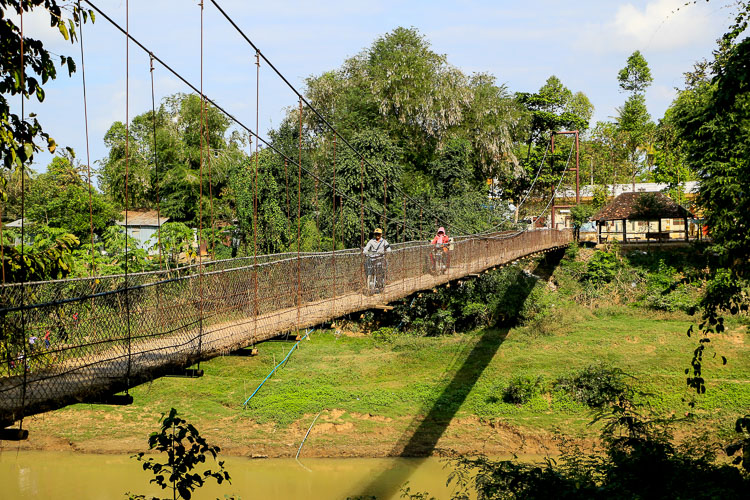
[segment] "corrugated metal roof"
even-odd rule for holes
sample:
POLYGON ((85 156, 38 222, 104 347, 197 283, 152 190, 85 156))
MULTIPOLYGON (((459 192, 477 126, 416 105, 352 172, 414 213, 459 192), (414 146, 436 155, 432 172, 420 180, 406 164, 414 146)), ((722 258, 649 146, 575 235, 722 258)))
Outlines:
MULTIPOLYGON (((155 226, 163 224, 169 220, 169 218, 162 215, 161 217, 157 217, 158 213, 154 210, 150 210, 146 211, 127 211, 128 226, 155 226)), ((122 220, 115 223, 118 225, 125 225, 126 212, 122 211, 122 220)))
POLYGON ((13 221, 9 223, 4 224, 4 227, 9 228, 21 228, 22 226, 22 220, 24 226, 28 226, 33 224, 34 223, 27 218, 23 218, 25 219, 18 219, 13 221))
POLYGON ((629 192, 617 196, 611 203, 604 207, 595 215, 590 219, 596 221, 619 220, 630 219, 635 210, 635 204, 639 197, 644 194, 653 195, 663 205, 663 209, 660 214, 662 218, 688 218, 692 217, 689 211, 676 203, 672 199, 660 192, 647 193, 637 192, 629 192))
MULTIPOLYGON (((665 191, 670 186, 665 183, 642 182, 640 183, 635 183, 635 192, 654 192, 665 191)), ((627 183, 625 184, 609 184, 605 185, 608 193, 612 193, 614 196, 633 191, 633 183, 627 183)), ((683 183, 684 192, 690 194, 694 194, 699 191, 700 185, 698 181, 688 181, 683 183)), ((582 184, 580 187, 580 197, 592 197, 595 186, 588 184, 582 184)), ((556 198, 575 198, 575 192, 572 188, 565 190, 561 190, 556 193, 556 198)))

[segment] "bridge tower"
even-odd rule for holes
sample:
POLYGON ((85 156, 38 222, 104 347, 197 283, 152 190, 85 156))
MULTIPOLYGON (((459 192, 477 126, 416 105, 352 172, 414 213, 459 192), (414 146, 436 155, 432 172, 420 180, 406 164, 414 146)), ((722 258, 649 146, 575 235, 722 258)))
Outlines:
MULTIPOLYGON (((551 158, 553 158, 554 153, 555 135, 575 135, 575 168, 569 169, 575 171, 576 180, 575 195, 576 204, 580 204, 580 187, 579 164, 580 159, 579 154, 579 130, 574 130, 572 131, 562 131, 552 132, 551 137, 551 158)), ((569 208, 573 205, 556 205, 555 197, 557 192, 553 192, 553 196, 551 210, 551 227, 555 229, 555 208, 569 208)))

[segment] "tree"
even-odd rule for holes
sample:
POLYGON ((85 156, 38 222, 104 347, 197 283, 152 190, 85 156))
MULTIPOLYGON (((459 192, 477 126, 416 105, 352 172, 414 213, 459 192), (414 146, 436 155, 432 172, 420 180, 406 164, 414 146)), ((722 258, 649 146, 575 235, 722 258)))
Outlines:
POLYGON ((483 73, 475 73, 469 80, 469 88, 472 94, 470 102, 464 114, 464 119, 460 127, 462 136, 471 143, 474 157, 472 162, 467 161, 467 167, 474 163, 477 167, 475 172, 466 172, 476 180, 482 180, 489 177, 513 177, 519 174, 519 163, 513 146, 525 131, 523 109, 503 85, 497 86, 495 76, 483 73))
MULTIPOLYGON (((362 131, 351 138, 351 143, 357 151, 361 152, 367 161, 363 168, 361 159, 350 149, 342 147, 337 155, 336 192, 349 194, 350 201, 342 196, 336 196, 337 224, 337 238, 347 246, 359 246, 361 233, 360 212, 360 201, 364 200, 364 224, 366 233, 383 224, 383 220, 378 218, 375 214, 383 214, 385 202, 388 213, 387 227, 382 227, 386 234, 394 235, 401 221, 399 217, 401 213, 400 198, 396 189, 400 182, 403 170, 401 162, 402 153, 400 149, 383 131, 375 129, 362 131)), ((324 234, 331 234, 333 210, 331 188, 326 187, 325 204, 326 209, 324 234)), ((325 178, 332 186, 332 156, 327 163, 325 178)))
MULTIPOLYGON (((21 35, 21 28, 4 13, 8 10, 21 15, 36 8, 44 9, 50 14, 50 27, 56 27, 64 38, 72 43, 77 39, 76 28, 90 17, 94 21, 93 11, 80 10, 75 6, 71 11, 71 18, 63 17, 63 8, 54 0, 0 0, 0 37, 2 41, 0 55, 0 156, 4 170, 0 180, 0 202, 4 203, 9 200, 6 191, 6 179, 18 178, 19 193, 27 178, 27 166, 32 162, 34 153, 41 150, 38 140, 45 141, 47 150, 54 152, 57 144, 42 128, 35 115, 20 116, 12 112, 8 97, 21 96, 22 100, 30 99, 33 94, 40 103, 44 100, 45 94, 43 86, 48 80, 56 78, 57 72, 51 53, 45 49, 42 41, 21 35)), ((70 271, 69 260, 71 248, 79 243, 72 234, 58 236, 53 244, 44 249, 27 248, 25 242, 18 248, 3 245, 4 259, 2 263, 5 278, 11 280, 46 279, 65 276, 70 271)), ((75 62, 70 56, 60 55, 60 65, 66 67, 70 76, 75 70, 75 62)))
MULTIPOLYGON (((42 281, 66 278, 74 266, 72 252, 79 244, 79 240, 75 236, 60 228, 51 228, 41 225, 34 228, 33 239, 31 234, 27 233, 27 239, 18 246, 6 245, 4 249, 3 274, 7 283, 15 283, 33 281, 42 281)), ((4 307, 18 304, 3 304, 4 307)), ((13 293, 5 297, 14 298, 13 293)))
MULTIPOLYGON (((128 209, 155 208, 158 200, 162 214, 171 219, 198 225, 198 201, 201 185, 201 154, 203 154, 203 181, 204 201, 208 208, 208 197, 215 197, 224 214, 225 200, 219 200, 228 182, 230 169, 238 167, 245 157, 240 148, 242 141, 236 134, 225 137, 229 126, 229 119, 215 107, 207 104, 203 113, 201 98, 192 94, 175 94, 164 99, 154 115, 150 110, 133 118, 129 127, 128 192, 128 209), (205 115, 203 144, 201 146, 201 118, 205 115)), ((105 143, 109 150, 99 175, 100 185, 104 193, 121 207, 125 205, 125 124, 116 121, 105 134, 105 143)), ((204 210, 204 217, 209 216, 209 211, 204 210)))
MULTIPOLYGON (((54 152, 57 144, 42 128, 35 115, 31 114, 23 117, 11 112, 8 96, 21 95, 23 99, 30 99, 33 94, 40 103, 46 98, 43 86, 48 80, 58 77, 52 54, 44 48, 42 41, 24 36, 21 44, 21 29, 15 22, 5 15, 6 10, 20 15, 38 8, 45 9, 50 15, 50 26, 58 29, 63 37, 73 43, 77 40, 76 26, 87 20, 90 14, 93 23, 93 11, 79 11, 76 6, 70 10, 72 18, 63 17, 63 7, 55 0, 0 0, 0 38, 3 42, 0 52, 0 112, 0 157, 6 170, 23 167, 32 161, 34 152, 41 151, 36 139, 43 139, 49 152, 54 152), (23 56, 20 50, 23 45, 23 56)), ((77 67, 72 57, 60 55, 60 65, 66 67, 70 76, 77 67)))
MULTIPOLYGON (((221 484, 225 481, 231 483, 230 474, 224 469, 224 462, 216 459, 221 447, 209 444, 194 426, 178 416, 176 411, 173 407, 167 415, 162 414, 160 431, 152 433, 148 438, 149 449, 166 455, 166 461, 162 463, 155 457, 144 458, 145 453, 141 452, 131 457, 142 463, 144 472, 150 470, 155 476, 149 483, 154 483, 164 489, 171 488, 173 500, 179 499, 190 500, 194 491, 204 485, 207 480, 213 480, 221 484), (194 470, 205 463, 210 456, 218 466, 217 470, 208 469, 199 473, 194 470)), ((145 495, 131 495, 130 498, 145 499, 145 495)))
POLYGON ((587 97, 582 92, 578 92, 574 95, 556 76, 551 75, 536 94, 520 92, 516 94, 516 98, 531 113, 531 123, 527 143, 529 150, 532 144, 540 145, 546 143, 549 137, 549 132, 563 130, 578 130, 582 132, 587 129, 594 109, 587 97))
POLYGON ((505 190, 514 202, 519 202, 528 191, 537 171, 541 172, 534 187, 540 197, 549 196, 553 186, 557 185, 567 160, 568 146, 559 147, 568 140, 559 136, 556 140, 556 149, 554 157, 548 154, 545 163, 541 164, 549 143, 551 133, 562 130, 578 130, 583 133, 587 128, 594 109, 587 97, 581 92, 574 94, 556 76, 551 75, 537 93, 516 93, 516 99, 527 111, 530 117, 526 146, 525 157, 520 162, 523 172, 523 176, 517 176, 504 182, 505 190))
POLYGON ((150 241, 151 245, 150 250, 159 252, 159 243, 161 243, 161 249, 166 259, 167 269, 169 269, 169 263, 178 263, 180 255, 184 253, 191 261, 195 256, 192 246, 193 238, 193 232, 188 226, 183 223, 177 222, 165 222, 160 228, 160 234, 154 235, 154 241, 150 241))
POLYGON ((684 183, 695 178, 693 172, 685 161, 685 155, 682 145, 682 139, 678 135, 677 130, 673 122, 673 105, 665 113, 664 117, 660 120, 655 130, 652 158, 653 166, 653 181, 668 184, 667 192, 669 196, 681 204, 684 198, 684 183))
POLYGON ((47 172, 36 177, 30 186, 26 214, 31 221, 41 223, 51 227, 62 228, 82 241, 90 241, 92 231, 100 235, 108 225, 121 217, 114 206, 105 200, 103 196, 94 190, 89 193, 89 186, 81 175, 81 168, 73 166, 71 157, 56 156, 48 166, 47 172))
POLYGON ((571 216, 573 220, 573 224, 575 237, 577 240, 580 236, 580 229, 585 223, 589 221, 590 217, 594 214, 594 207, 590 205, 579 204, 574 206, 570 210, 571 216))
POLYGON ((645 103, 645 90, 653 80, 647 63, 638 50, 628 58, 626 67, 618 73, 618 80, 622 91, 629 92, 630 95, 623 106, 617 109, 618 115, 616 121, 619 130, 625 133, 625 140, 628 153, 628 160, 632 173, 632 182, 634 183, 639 172, 645 167, 646 153, 652 141, 652 135, 654 126, 645 103))
POLYGON ((618 76, 618 81, 622 91, 634 94, 643 94, 648 86, 652 83, 653 79, 649 68, 647 62, 640 52, 637 50, 628 57, 626 66, 619 71, 618 76))
POLYGON ((257 254, 277 253, 285 250, 289 237, 290 224, 283 212, 281 190, 273 174, 278 162, 284 163, 275 153, 265 148, 258 153, 257 163, 254 155, 246 159, 241 166, 232 172, 229 183, 236 203, 236 219, 241 241, 249 247, 248 252, 252 254, 252 244, 257 245, 257 254), (255 172, 257 165, 257 187, 255 172))
POLYGON ((714 75, 710 82, 701 82, 681 93, 674 109, 674 119, 679 135, 683 138, 687 164, 696 172, 700 182, 699 202, 713 242, 713 249, 720 258, 702 300, 703 314, 699 329, 702 334, 694 353, 690 368, 686 370, 689 385, 699 392, 705 392, 705 381, 702 375, 703 356, 710 341, 709 333, 724 331, 723 311, 734 313, 749 309, 743 289, 750 276, 750 197, 746 196, 750 189, 750 136, 746 133, 750 122, 750 82, 747 77, 750 60, 750 39, 738 40, 747 27, 750 14, 750 4, 742 2, 736 20, 720 41, 711 66, 714 75))

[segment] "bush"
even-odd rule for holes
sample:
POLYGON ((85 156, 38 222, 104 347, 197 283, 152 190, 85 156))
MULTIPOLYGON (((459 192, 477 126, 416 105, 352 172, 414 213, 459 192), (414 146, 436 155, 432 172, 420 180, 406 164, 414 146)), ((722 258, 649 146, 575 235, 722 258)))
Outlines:
POLYGON ((583 278, 589 282, 601 284, 610 282, 615 276, 620 266, 620 264, 615 253, 603 251, 597 251, 589 261, 587 266, 587 270, 583 278))
POLYGON ((566 249, 565 254, 565 258, 571 260, 575 260, 578 255, 579 250, 579 246, 577 242, 574 241, 570 243, 566 249))
POLYGON ((489 326, 490 322, 490 313, 488 305, 486 303, 474 302, 464 305, 462 312, 462 319, 474 327, 480 327, 489 326))
POLYGON ((382 327, 372 332, 372 337, 377 340, 388 343, 392 342, 397 333, 395 328, 391 327, 382 327))
POLYGON ((542 381, 542 376, 536 378, 525 376, 516 376, 511 379, 509 383, 504 389, 502 398, 504 402, 514 404, 526 404, 532 397, 540 392, 542 381))
POLYGON ((579 372, 570 376, 558 379, 555 384, 555 389, 569 393, 573 399, 592 408, 600 408, 614 401, 628 390, 624 372, 617 368, 603 364, 590 365, 579 372))
POLYGON ((671 312, 678 311, 691 312, 698 306, 699 294, 697 287, 685 282, 681 282, 680 275, 675 268, 666 264, 664 260, 660 259, 654 271, 647 275, 646 284, 646 292, 642 300, 642 304, 649 308, 671 312))

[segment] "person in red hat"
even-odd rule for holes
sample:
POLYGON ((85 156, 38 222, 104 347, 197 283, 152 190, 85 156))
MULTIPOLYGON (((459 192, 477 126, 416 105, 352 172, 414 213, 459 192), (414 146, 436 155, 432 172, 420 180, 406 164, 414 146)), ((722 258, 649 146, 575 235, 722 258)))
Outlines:
MULTIPOLYGON (((444 256, 446 265, 446 271, 450 266, 450 256, 449 247, 450 239, 446 233, 444 227, 440 227, 437 232, 436 236, 432 239, 431 244, 437 250, 444 252, 444 256)), ((432 269, 435 270, 435 257, 431 252, 430 257, 432 269)))

